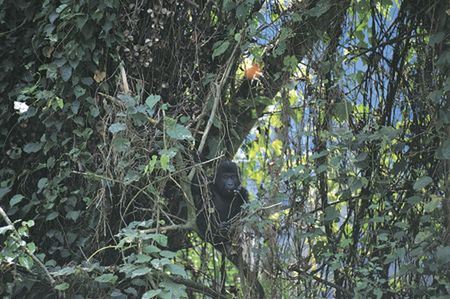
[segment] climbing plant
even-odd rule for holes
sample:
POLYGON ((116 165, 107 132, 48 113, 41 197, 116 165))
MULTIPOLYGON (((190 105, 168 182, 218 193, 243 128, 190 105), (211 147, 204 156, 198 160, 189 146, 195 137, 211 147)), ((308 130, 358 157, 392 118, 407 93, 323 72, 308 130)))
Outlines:
POLYGON ((246 262, 257 271, 267 297, 285 298, 416 297, 443 298, 449 291, 450 236, 449 169, 449 88, 448 5, 447 1, 342 1, 317 0, 299 1, 202 1, 128 1, 106 0, 82 1, 0 1, 0 272, 0 294, 5 297, 130 298, 249 297, 237 268, 197 236, 190 184, 194 171, 203 171, 209 176, 219 159, 234 157, 243 170, 244 184, 251 194, 242 221, 246 262))

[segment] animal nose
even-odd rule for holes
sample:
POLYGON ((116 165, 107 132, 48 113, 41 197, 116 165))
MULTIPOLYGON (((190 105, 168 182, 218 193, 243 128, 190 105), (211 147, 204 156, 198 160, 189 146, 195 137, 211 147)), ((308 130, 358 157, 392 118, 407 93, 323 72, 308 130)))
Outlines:
POLYGON ((233 189, 234 187, 234 183, 230 182, 229 181, 226 185, 227 189, 233 189))

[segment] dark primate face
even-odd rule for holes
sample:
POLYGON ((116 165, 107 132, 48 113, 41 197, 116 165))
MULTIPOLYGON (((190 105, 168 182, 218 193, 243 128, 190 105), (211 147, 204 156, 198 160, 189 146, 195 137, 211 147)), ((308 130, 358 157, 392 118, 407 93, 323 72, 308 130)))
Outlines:
POLYGON ((239 189, 240 185, 239 172, 238 168, 235 163, 228 160, 225 160, 220 163, 217 169, 216 173, 215 182, 214 181, 215 186, 220 193, 224 195, 227 194, 229 195, 234 193, 234 191, 239 189))

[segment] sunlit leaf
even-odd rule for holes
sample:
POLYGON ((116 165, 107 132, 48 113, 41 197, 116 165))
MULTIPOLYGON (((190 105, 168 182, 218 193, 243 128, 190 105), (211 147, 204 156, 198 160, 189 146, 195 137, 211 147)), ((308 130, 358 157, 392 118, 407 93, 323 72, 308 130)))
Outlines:
POLYGON ((11 207, 12 207, 17 204, 21 202, 25 197, 24 196, 20 194, 17 194, 13 196, 10 200, 10 202, 9 202, 11 207))
POLYGON ((145 275, 151 272, 152 270, 151 268, 145 267, 146 268, 141 268, 136 270, 131 273, 131 278, 132 278, 145 275))
POLYGON ((64 282, 64 283, 59 284, 55 286, 55 289, 59 291, 63 291, 67 290, 70 286, 68 283, 64 282))
POLYGON ((158 290, 153 290, 147 291, 147 292, 143 294, 142 299, 148 299, 153 298, 160 294, 163 291, 160 289, 156 289, 158 290))
POLYGON ((145 101, 145 103, 149 109, 153 109, 156 104, 161 100, 161 96, 157 95, 149 95, 145 101))
POLYGON ((115 134, 121 131, 123 131, 127 129, 127 125, 123 123, 115 123, 111 125, 108 130, 112 133, 115 134))
POLYGON ((168 270, 173 274, 181 276, 186 278, 187 276, 187 274, 185 270, 182 266, 174 264, 170 264, 168 265, 167 266, 168 270))
POLYGON ((167 130, 166 132, 168 136, 169 136, 174 139, 179 140, 191 139, 193 138, 191 132, 185 127, 184 126, 174 122, 174 120, 169 118, 166 118, 167 130))
POLYGON ((116 275, 108 273, 109 274, 104 274, 95 278, 95 281, 103 283, 115 283, 115 281, 119 278, 116 275))
POLYGON ((23 255, 19 257, 19 264, 29 270, 31 270, 34 264, 32 258, 29 256, 27 256, 23 255))

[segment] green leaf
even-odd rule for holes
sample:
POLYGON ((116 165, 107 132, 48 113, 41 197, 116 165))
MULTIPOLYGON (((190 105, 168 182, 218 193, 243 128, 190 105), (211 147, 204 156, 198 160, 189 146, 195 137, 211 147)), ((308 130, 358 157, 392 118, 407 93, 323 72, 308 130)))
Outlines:
POLYGON ((60 14, 64 9, 68 7, 68 4, 63 4, 59 5, 56 9, 56 13, 60 14))
POLYGON ((413 186, 413 189, 417 191, 420 190, 428 185, 433 182, 432 178, 428 176, 424 176, 418 179, 417 179, 413 186))
POLYGON ((145 267, 146 268, 141 268, 136 270, 131 273, 131 278, 132 278, 145 275, 151 272, 152 269, 151 268, 145 267))
POLYGON ((164 170, 169 170, 169 166, 170 158, 168 155, 164 154, 163 155, 162 154, 160 158, 161 168, 164 170))
POLYGON ((450 262, 450 246, 442 247, 444 246, 439 246, 436 251, 436 257, 440 264, 446 264, 450 262))
POLYGON ((442 144, 437 150, 436 152, 438 160, 439 159, 443 159, 450 160, 450 139, 446 139, 442 144))
POLYGON ((68 219, 72 219, 70 220, 76 221, 78 219, 81 212, 79 211, 72 210, 68 212, 67 211, 66 218, 68 219))
POLYGON ((443 32, 438 32, 436 33, 431 35, 429 39, 429 45, 432 46, 437 45, 435 44, 442 42, 445 37, 445 33, 443 32))
POLYGON ((34 220, 30 220, 26 221, 22 221, 22 225, 25 226, 29 227, 33 227, 35 224, 34 220))
POLYGON ((54 276, 67 276, 72 274, 76 272, 75 268, 73 267, 65 267, 53 273, 54 276))
POLYGON ((161 256, 163 257, 170 258, 174 258, 176 255, 176 253, 172 251, 164 250, 163 249, 160 253, 161 256))
POLYGON ((134 262, 137 263, 146 263, 150 262, 152 258, 151 257, 147 255, 139 254, 134 262))
POLYGON ((142 299, 148 299, 153 298, 161 293, 163 291, 160 289, 156 289, 158 290, 153 290, 147 291, 147 292, 143 294, 142 299))
POLYGON ((215 47, 213 51, 212 58, 214 58, 223 54, 228 48, 230 44, 231 43, 227 41, 223 41, 221 44, 216 47, 215 47))
POLYGON ((167 266, 168 270, 173 274, 181 276, 185 278, 187 278, 187 274, 185 270, 182 266, 174 264, 170 264, 168 265, 167 266))
POLYGON ((159 259, 153 259, 151 263, 155 268, 161 269, 165 266, 167 265, 171 265, 173 263, 170 260, 164 257, 165 258, 159 259))
POLYGON ((31 257, 27 256, 19 256, 19 264, 29 270, 33 267, 33 261, 31 257))
POLYGON ((90 106, 89 111, 90 109, 90 115, 94 118, 96 118, 100 113, 99 109, 98 108, 94 106, 90 106))
POLYGON ((118 98, 128 106, 128 107, 132 107, 136 105, 137 101, 136 97, 130 95, 124 94, 118 94, 117 97, 118 98))
POLYGON ((63 109, 64 105, 64 100, 62 98, 55 96, 55 97, 49 100, 47 106, 52 108, 55 112, 56 111, 63 109))
POLYGON ((86 23, 88 19, 88 16, 86 15, 81 15, 83 16, 78 16, 76 19, 76 25, 79 30, 81 30, 84 26, 86 23))
POLYGON ((40 143, 29 143, 25 145, 23 149, 25 153, 35 153, 41 150, 42 146, 42 144, 40 143))
POLYGON ((151 254, 156 253, 162 250, 159 249, 159 248, 153 245, 148 245, 143 248, 143 252, 147 254, 151 254))
POLYGON ((424 205, 424 210, 427 212, 431 212, 437 209, 440 205, 442 201, 442 198, 438 196, 434 195, 431 195, 431 200, 424 205))
POLYGON ((32 241, 30 244, 29 242, 26 246, 31 253, 34 253, 36 250, 36 246, 32 241))
POLYGON ((335 207, 334 206, 330 206, 325 209, 324 223, 325 222, 329 222, 335 220, 339 218, 339 214, 335 207))
MULTIPOLYGON (((86 93, 86 90, 80 86, 78 85, 74 87, 74 94, 76 98, 78 98, 82 96, 86 93)), ((78 111, 78 109, 75 110, 78 111)), ((74 109, 73 107, 72 109, 74 109)), ((72 104, 73 106, 73 103, 72 104)))
POLYGON ((160 95, 149 95, 145 101, 146 106, 147 105, 149 109, 153 109, 156 104, 160 101, 161 97, 160 95))
POLYGON ((54 211, 52 212, 46 216, 46 220, 49 221, 50 221, 58 217, 59 213, 56 211, 54 211))
POLYGON ((157 157, 156 155, 152 155, 152 158, 145 167, 144 170, 144 174, 151 174, 153 171, 156 165, 157 161, 157 157))
POLYGON ((113 139, 112 143, 111 143, 114 150, 118 152, 125 152, 129 150, 131 143, 127 138, 123 137, 117 137, 113 139))
POLYGON ((355 161, 360 162, 366 160, 368 156, 368 153, 367 152, 363 152, 359 154, 355 157, 355 161))
POLYGON ((115 283, 118 278, 116 275, 108 273, 109 274, 104 274, 95 278, 95 281, 102 283, 115 283))
POLYGON ((249 13, 252 6, 250 1, 243 1, 236 9, 236 17, 240 20, 244 20, 244 19, 249 13))
POLYGON ((347 101, 342 101, 344 102, 339 102, 334 104, 332 112, 333 116, 335 116, 338 121, 344 121, 348 119, 353 108, 351 103, 347 101))
POLYGON ((119 132, 127 129, 127 125, 123 123, 115 123, 111 125, 108 130, 112 133, 115 134, 119 132))
POLYGON ((64 282, 64 283, 59 284, 55 286, 55 289, 59 291, 63 291, 67 290, 70 286, 69 284, 64 282))
POLYGON ((5 188, 0 188, 0 199, 2 199, 5 195, 11 191, 12 190, 8 187, 3 187, 5 188))
POLYGON ((17 204, 25 198, 24 196, 20 194, 17 194, 13 196, 10 201, 10 206, 12 207, 17 204))
POLYGON ((415 195, 413 196, 412 196, 406 199, 406 200, 410 205, 414 205, 420 202, 421 202, 422 198, 420 196, 416 195, 415 195))
POLYGON ((283 60, 283 64, 289 71, 293 71, 297 68, 298 62, 297 58, 294 56, 293 55, 291 56, 287 55, 289 56, 285 56, 283 60))
POLYGON ((44 177, 42 178, 40 178, 37 185, 38 189, 38 193, 40 193, 48 184, 48 178, 44 177))
POLYGON ((307 13, 304 13, 313 17, 318 17, 322 15, 330 9, 331 5, 330 1, 328 0, 320 0, 313 8, 305 12, 307 13))
POLYGON ((123 184, 128 185, 134 182, 138 182, 141 177, 140 173, 134 170, 129 170, 126 174, 124 178, 123 184))
POLYGON ((167 132, 167 135, 174 139, 179 140, 193 139, 191 132, 185 127, 179 124, 172 124, 174 125, 169 125, 166 132, 167 132))
POLYGON ((316 173, 319 174, 326 171, 327 170, 327 166, 326 164, 322 164, 318 166, 316 170, 316 173))
POLYGON ((398 130, 390 126, 384 126, 379 130, 380 134, 381 134, 389 139, 393 139, 397 137, 398 137, 399 133, 400 135, 400 130, 398 130))
POLYGON ((62 79, 66 82, 71 78, 72 74, 72 67, 66 64, 59 68, 59 71, 62 79))
POLYGON ((322 152, 312 154, 311 157, 313 159, 317 159, 325 156, 329 154, 330 153, 326 150, 325 150, 321 151, 322 152))
POLYGON ((416 236, 414 242, 417 244, 421 243, 428 239, 432 237, 432 233, 428 231, 419 231, 416 236))
POLYGON ((183 285, 176 283, 173 282, 169 280, 165 280, 160 283, 160 286, 171 293, 167 298, 187 298, 186 289, 187 288, 183 285))

